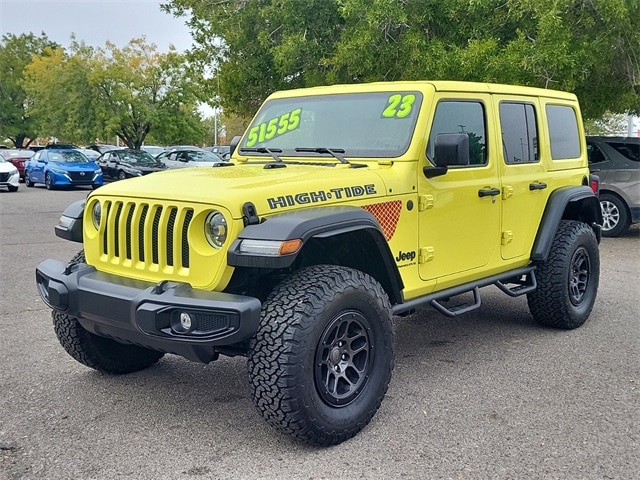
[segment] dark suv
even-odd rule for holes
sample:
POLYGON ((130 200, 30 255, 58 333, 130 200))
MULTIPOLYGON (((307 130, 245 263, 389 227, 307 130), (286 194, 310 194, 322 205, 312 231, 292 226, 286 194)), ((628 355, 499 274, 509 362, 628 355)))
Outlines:
POLYGON ((611 137, 589 136, 587 142, 590 170, 600 177, 600 201, 603 218, 602 235, 609 237, 616 237, 626 232, 630 225, 640 222, 640 137, 611 137))

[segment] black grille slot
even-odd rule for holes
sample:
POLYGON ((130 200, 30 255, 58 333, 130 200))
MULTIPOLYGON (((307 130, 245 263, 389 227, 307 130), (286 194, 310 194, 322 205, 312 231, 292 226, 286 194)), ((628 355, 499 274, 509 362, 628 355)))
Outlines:
POLYGON ((7 182, 9 179, 9 173, 3 172, 4 173, 0 173, 0 182, 7 182))
POLYGON ((119 251, 120 229, 120 217, 122 210, 123 205, 120 203, 116 208, 114 228, 114 256, 119 257, 120 255, 119 251))
POLYGON ((144 240, 145 242, 145 229, 144 231, 145 220, 149 209, 148 205, 143 205, 142 211, 139 223, 139 240, 138 249, 139 257, 140 261, 145 262, 144 240))
POLYGON ((67 172, 67 174, 72 181, 77 182, 91 182, 93 177, 93 172, 80 172, 70 171, 72 172, 67 172))
POLYGON ((167 265, 172 266, 174 265, 173 252, 173 234, 175 227, 175 221, 177 213, 177 208, 173 207, 170 210, 170 212, 166 232, 166 239, 167 265))
POLYGON ((193 210, 189 209, 186 213, 182 231, 182 266, 188 269, 189 265, 189 253, 188 232, 188 228, 191 221, 193 217, 193 210))
MULTIPOLYGON (((101 223, 104 223, 108 221, 109 214, 111 203, 107 203, 102 206, 103 211, 102 214, 101 223)), ((103 236, 103 254, 109 254, 108 241, 109 233, 107 227, 103 236)))
POLYGON ((130 205, 126 223, 126 258, 130 260, 132 259, 132 247, 131 243, 132 229, 132 220, 134 212, 134 208, 133 205, 130 205))
POLYGON ((162 212, 162 207, 158 207, 155 213, 152 226, 152 262, 155 264, 159 264, 159 255, 158 253, 159 247, 158 243, 159 239, 159 225, 160 219, 162 212))

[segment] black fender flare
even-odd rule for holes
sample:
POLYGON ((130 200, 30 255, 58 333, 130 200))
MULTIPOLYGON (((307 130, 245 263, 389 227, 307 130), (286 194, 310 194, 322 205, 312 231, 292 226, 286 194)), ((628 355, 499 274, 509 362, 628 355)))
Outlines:
POLYGON ((602 216, 599 201, 596 195, 589 186, 562 187, 551 194, 544 211, 530 257, 534 261, 544 261, 548 258, 553 240, 559 224, 562 219, 569 219, 582 220, 593 228, 599 243, 600 239, 600 227, 602 223, 602 216))
POLYGON ((86 200, 80 200, 71 204, 64 210, 59 222, 59 224, 54 227, 56 236, 68 240, 81 243, 83 242, 83 214, 86 203, 86 200))
POLYGON ((378 221, 370 212, 355 206, 343 206, 339 207, 320 207, 282 213, 267 217, 260 223, 246 226, 229 248, 227 255, 227 262, 230 266, 239 267, 279 269, 291 267, 309 239, 321 239, 357 231, 365 232, 371 237, 378 251, 375 253, 383 263, 388 276, 386 284, 392 290, 389 294, 392 302, 400 301, 403 283, 392 254, 378 221), (279 256, 252 255, 240 251, 241 242, 247 239, 281 241, 296 239, 301 239, 304 245, 295 253, 279 256))

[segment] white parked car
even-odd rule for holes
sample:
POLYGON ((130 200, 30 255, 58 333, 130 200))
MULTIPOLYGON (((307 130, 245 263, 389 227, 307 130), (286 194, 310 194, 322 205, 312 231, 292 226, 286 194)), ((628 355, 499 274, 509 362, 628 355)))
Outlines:
POLYGON ((164 163, 169 169, 192 167, 210 167, 217 163, 227 162, 216 154, 198 147, 184 146, 170 147, 164 152, 159 154, 155 159, 164 163))
POLYGON ((11 162, 7 161, 0 155, 0 187, 7 187, 10 192, 15 192, 18 190, 20 177, 18 170, 11 162))

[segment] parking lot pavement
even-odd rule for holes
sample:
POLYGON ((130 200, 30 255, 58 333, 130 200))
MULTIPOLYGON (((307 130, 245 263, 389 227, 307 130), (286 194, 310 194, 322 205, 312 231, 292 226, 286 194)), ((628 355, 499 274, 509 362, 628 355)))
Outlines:
POLYGON ((56 238, 52 229, 64 207, 91 190, 50 191, 22 186, 17 193, 0 192, 0 249, 1 255, 0 338, 0 479, 357 479, 632 479, 640 472, 640 327, 640 228, 632 228, 623 238, 603 239, 601 246, 602 274, 597 303, 589 321, 580 329, 564 332, 535 326, 523 298, 511 299, 492 288, 483 290, 483 307, 454 321, 428 309, 397 321, 396 367, 390 389, 376 417, 358 436, 336 447, 321 449, 298 444, 268 428, 251 403, 244 358, 224 358, 206 366, 169 355, 149 370, 125 376, 106 376, 87 369, 70 358, 58 344, 51 325, 50 312, 39 299, 34 282, 34 268, 43 258, 70 259, 81 246, 56 238))

